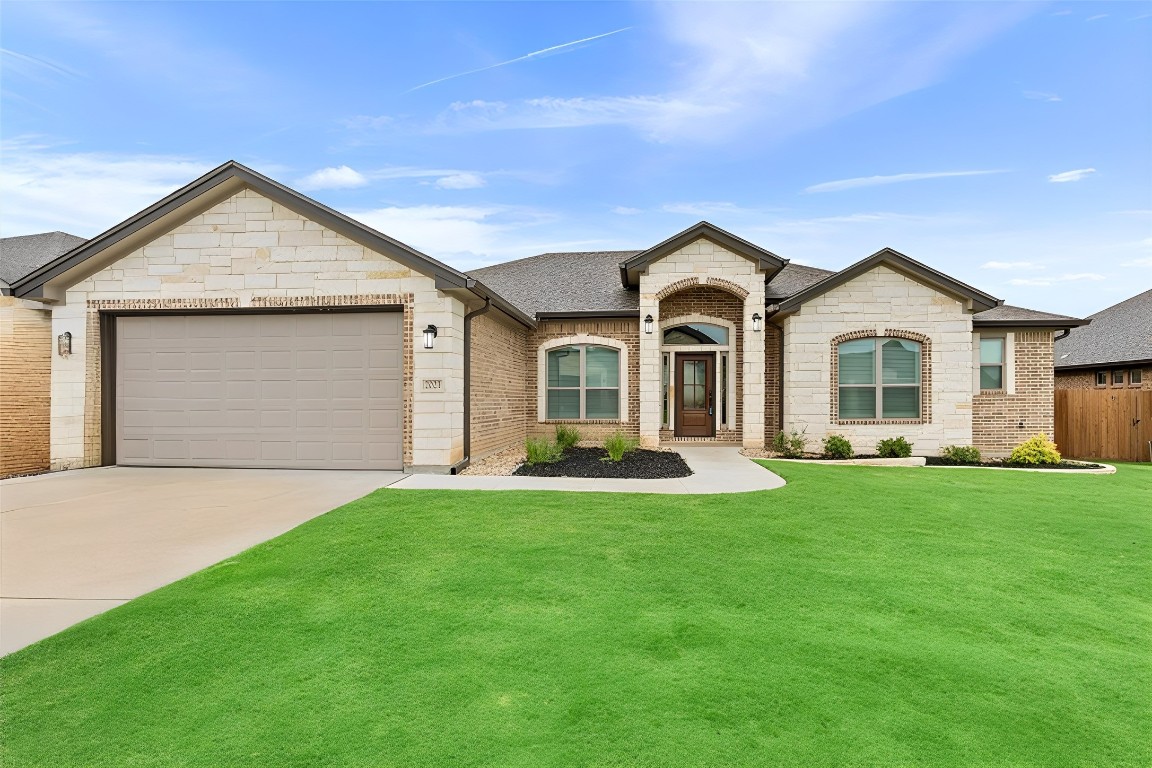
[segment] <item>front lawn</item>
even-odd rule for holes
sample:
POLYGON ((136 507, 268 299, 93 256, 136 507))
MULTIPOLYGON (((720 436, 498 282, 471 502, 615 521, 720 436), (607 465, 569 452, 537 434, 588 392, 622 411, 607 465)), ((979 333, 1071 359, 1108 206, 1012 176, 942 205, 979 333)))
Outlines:
POLYGON ((731 496, 645 496, 590 493, 379 491, 246 553, 1 660, 0 763, 5 766, 205 766, 932 765, 1147 765, 1152 762, 1152 558, 1152 466, 1121 466, 1116 476, 827 466, 765 462, 790 482, 783 490, 731 496))

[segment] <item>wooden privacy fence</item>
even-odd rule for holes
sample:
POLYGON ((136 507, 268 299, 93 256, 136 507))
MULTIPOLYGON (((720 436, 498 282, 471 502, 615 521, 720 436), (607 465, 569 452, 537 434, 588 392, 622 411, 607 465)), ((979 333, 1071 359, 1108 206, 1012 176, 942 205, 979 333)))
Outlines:
POLYGON ((1152 439, 1152 390, 1096 389, 1055 390, 1055 440, 1062 454, 1070 458, 1092 458, 1150 462, 1149 443, 1152 439))

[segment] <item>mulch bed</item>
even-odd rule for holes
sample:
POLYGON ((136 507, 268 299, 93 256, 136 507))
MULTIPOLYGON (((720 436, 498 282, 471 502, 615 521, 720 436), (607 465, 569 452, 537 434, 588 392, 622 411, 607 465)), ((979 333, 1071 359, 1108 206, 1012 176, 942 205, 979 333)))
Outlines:
POLYGON ((565 451, 563 459, 550 464, 522 465, 512 474, 520 476, 553 477, 572 477, 618 479, 656 479, 685 477, 693 474, 684 460, 678 453, 663 451, 637 450, 626 454, 620 462, 607 461, 607 452, 601 448, 587 448, 575 447, 565 451))
POLYGON ((1017 463, 1010 463, 1003 461, 984 461, 977 463, 964 463, 943 457, 926 457, 926 466, 974 466, 996 468, 1041 469, 1070 470, 1072 471, 1079 470, 1100 469, 1105 468, 1101 465, 1096 464, 1062 461, 1058 464, 1051 464, 1037 465, 1017 463))

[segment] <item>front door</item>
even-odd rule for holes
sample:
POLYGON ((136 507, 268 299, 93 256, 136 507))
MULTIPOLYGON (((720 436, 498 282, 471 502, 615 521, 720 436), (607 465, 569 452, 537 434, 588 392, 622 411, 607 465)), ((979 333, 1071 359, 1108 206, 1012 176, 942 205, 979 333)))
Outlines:
POLYGON ((714 394, 715 387, 714 364, 715 358, 713 354, 676 354, 676 406, 675 435, 686 437, 711 437, 715 435, 714 394))

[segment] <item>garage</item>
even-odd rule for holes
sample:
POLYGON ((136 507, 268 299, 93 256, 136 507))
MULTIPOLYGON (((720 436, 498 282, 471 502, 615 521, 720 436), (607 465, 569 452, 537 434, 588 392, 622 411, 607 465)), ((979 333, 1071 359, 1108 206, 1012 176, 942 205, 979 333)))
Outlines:
POLYGON ((402 469, 403 395, 403 314, 398 311, 327 311, 277 313, 236 311, 207 314, 164 313, 116 316, 111 341, 115 362, 113 421, 115 462, 120 465, 308 469, 402 469))

